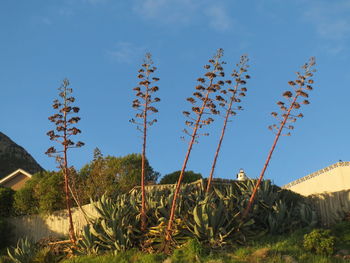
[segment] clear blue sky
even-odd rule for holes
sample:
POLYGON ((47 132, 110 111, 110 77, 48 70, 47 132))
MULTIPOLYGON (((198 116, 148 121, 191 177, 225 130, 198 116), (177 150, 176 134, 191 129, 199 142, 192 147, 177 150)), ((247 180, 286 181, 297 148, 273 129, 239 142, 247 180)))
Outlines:
MULTIPOLYGON (((0 0, 0 81, 1 85, 0 130, 29 151, 45 169, 55 169, 55 161, 43 154, 52 145, 45 133, 52 127, 46 117, 52 114, 51 103, 63 78, 69 78, 81 110, 81 140, 87 144, 84 148, 71 151, 70 163, 78 168, 91 160, 94 147, 99 147, 105 155, 120 156, 141 151, 141 138, 133 125, 128 122, 135 112, 130 106, 134 96, 132 89, 137 83, 136 74, 146 51, 151 52, 158 70, 156 75, 161 78, 159 95, 162 100, 159 104, 158 123, 149 131, 148 157, 152 166, 163 175, 181 168, 187 145, 179 139, 184 127, 184 119, 181 112, 190 107, 185 100, 194 91, 195 81, 203 72, 202 67, 218 48, 225 49, 226 71, 230 71, 243 53, 249 54, 251 80, 248 84, 249 91, 243 105, 245 109, 230 124, 219 159, 215 176, 225 178, 233 178, 240 168, 244 168, 249 177, 257 177, 263 165, 274 136, 266 127, 274 122, 269 112, 277 110, 276 102, 281 99, 281 93, 288 88, 288 81, 295 78, 294 72, 312 55, 317 59, 317 72, 315 78, 315 88, 310 97, 311 104, 303 109, 305 118, 298 121, 292 136, 281 138, 265 176, 280 186, 340 160, 349 161, 350 95, 350 1, 297 0, 293 1, 271 0, 232 1, 228 0, 34 0, 0 0)), ((189 169, 208 175, 222 122, 217 121, 209 128, 210 136, 202 139, 194 149, 188 165, 189 169)))

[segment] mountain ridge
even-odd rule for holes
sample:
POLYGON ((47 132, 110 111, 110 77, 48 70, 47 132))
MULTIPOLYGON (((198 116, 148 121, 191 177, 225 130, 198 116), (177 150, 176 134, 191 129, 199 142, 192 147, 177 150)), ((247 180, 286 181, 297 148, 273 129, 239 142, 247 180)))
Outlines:
POLYGON ((39 172, 44 170, 28 152, 21 146, 17 144, 6 135, 0 131, 0 180, 6 176, 16 170, 20 168, 32 174, 39 172))

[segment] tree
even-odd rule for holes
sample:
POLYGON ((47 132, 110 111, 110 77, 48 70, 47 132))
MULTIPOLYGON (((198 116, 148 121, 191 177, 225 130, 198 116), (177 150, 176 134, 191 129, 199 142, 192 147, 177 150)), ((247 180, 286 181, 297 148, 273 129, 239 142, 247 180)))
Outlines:
POLYGON ((69 81, 65 78, 59 90, 59 99, 55 99, 52 106, 52 107, 59 112, 47 118, 56 126, 55 130, 50 130, 47 134, 50 138, 50 140, 54 141, 62 147, 57 151, 55 147, 50 147, 46 152, 47 155, 51 157, 55 157, 60 169, 62 170, 64 178, 64 188, 66 204, 66 207, 68 211, 69 223, 69 234, 71 240, 74 244, 76 240, 71 210, 71 200, 69 176, 70 169, 68 165, 68 150, 72 148, 78 148, 84 145, 81 141, 75 142, 71 140, 71 137, 81 133, 81 130, 75 127, 75 124, 80 121, 80 117, 74 115, 78 113, 80 109, 71 105, 75 102, 75 98, 71 95, 73 91, 69 86, 69 81))
POLYGON ((231 80, 227 80, 225 81, 229 87, 220 91, 221 95, 216 95, 216 100, 226 113, 225 112, 223 127, 221 133, 216 151, 214 157, 210 173, 208 180, 206 192, 208 193, 210 189, 211 183, 216 165, 217 160, 221 147, 224 137, 229 117, 236 115, 236 110, 242 110, 241 106, 234 108, 234 104, 241 103, 241 97, 245 97, 247 88, 241 86, 246 84, 246 80, 251 77, 248 75, 243 75, 247 72, 248 64, 247 66, 248 59, 245 55, 241 57, 241 61, 237 64, 238 70, 234 69, 231 75, 234 78, 233 85, 231 80))
MULTIPOLYGON (((93 197, 96 199, 100 198, 104 194, 110 197, 116 196, 116 195, 130 191, 133 187, 138 186, 141 179, 141 170, 142 156, 139 154, 131 154, 120 157, 109 156, 103 157, 102 154, 94 156, 98 158, 96 158, 90 163, 82 167, 79 173, 82 178, 85 178, 85 191, 86 189, 85 198, 93 197)), ((158 181, 159 173, 153 170, 146 158, 145 163, 145 183, 158 181)))
POLYGON ((287 83, 291 86, 291 90, 288 90, 283 93, 283 97, 287 100, 286 102, 278 101, 277 104, 279 106, 282 113, 272 112, 271 115, 277 119, 277 124, 274 124, 268 127, 275 133, 275 138, 257 182, 254 188, 246 209, 244 210, 243 217, 247 216, 255 198, 258 189, 264 176, 266 170, 278 141, 281 135, 285 135, 290 136, 290 132, 283 134, 284 129, 293 130, 294 126, 289 123, 296 123, 297 118, 302 118, 303 114, 299 112, 291 114, 293 113, 291 112, 300 110, 302 104, 308 105, 310 102, 306 99, 299 103, 298 100, 300 98, 308 98, 308 91, 312 91, 312 84, 315 82, 311 78, 316 70, 312 68, 315 64, 315 58, 311 57, 308 63, 306 63, 302 66, 303 74, 296 72, 298 78, 294 81, 290 81, 287 83), (290 124, 287 126, 285 125, 290 124))
POLYGON ((31 179, 27 181, 24 187, 14 193, 14 207, 16 214, 20 215, 27 214, 41 213, 46 214, 65 208, 65 196, 62 190, 64 187, 64 179, 61 172, 45 171, 34 174, 31 179))
POLYGON ((137 99, 133 100, 132 107, 137 110, 135 117, 137 119, 141 119, 141 122, 136 121, 135 119, 131 119, 131 123, 137 124, 137 129, 142 132, 143 138, 142 152, 141 175, 142 205, 141 203, 141 228, 144 232, 146 228, 146 204, 145 181, 145 175, 146 171, 145 168, 147 137, 147 133, 149 126, 152 126, 158 120, 154 118, 149 120, 150 115, 159 112, 153 105, 155 103, 161 100, 157 97, 153 97, 153 94, 159 90, 158 86, 155 86, 152 84, 160 80, 156 77, 151 78, 151 74, 157 69, 153 66, 153 62, 150 53, 147 53, 145 57, 144 63, 139 71, 138 78, 140 79, 139 86, 135 88, 136 94, 137 99))
POLYGON ((196 142, 200 135, 199 130, 205 126, 210 124, 215 120, 210 117, 203 119, 204 116, 209 116, 213 114, 215 115, 219 113, 211 96, 219 90, 224 83, 221 79, 214 84, 214 80, 219 76, 223 77, 224 75, 222 64, 224 63, 220 61, 223 54, 223 50, 219 48, 213 59, 209 60, 209 64, 203 67, 208 71, 204 74, 204 78, 198 78, 199 85, 196 86, 196 92, 193 93, 193 97, 186 98, 193 105, 192 110, 192 114, 188 111, 184 111, 183 113, 188 119, 185 123, 192 131, 191 133, 186 129, 184 130, 185 134, 189 136, 190 139, 185 157, 178 181, 175 190, 171 208, 169 220, 166 233, 166 245, 168 246, 171 240, 172 234, 172 229, 176 206, 181 184, 186 168, 188 160, 192 150, 193 144, 196 142))
MULTIPOLYGON (((175 184, 178 180, 181 173, 181 171, 179 170, 177 171, 176 171, 166 175, 160 180, 159 184, 175 184)), ((202 175, 200 173, 196 173, 192 171, 185 171, 184 174, 182 181, 182 183, 189 183, 202 179, 202 175)))
POLYGON ((83 166, 79 172, 80 177, 85 181, 84 186, 83 193, 84 191, 83 198, 84 202, 90 198, 97 200, 104 194, 110 195, 112 191, 114 182, 113 177, 106 173, 106 160, 98 147, 94 149, 93 159, 91 163, 83 166))

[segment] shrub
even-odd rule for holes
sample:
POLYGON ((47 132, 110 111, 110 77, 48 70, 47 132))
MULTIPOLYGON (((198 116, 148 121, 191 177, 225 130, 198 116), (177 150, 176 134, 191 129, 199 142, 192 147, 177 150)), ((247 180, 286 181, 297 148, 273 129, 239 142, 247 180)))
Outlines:
POLYGON ((335 243, 335 237, 331 235, 331 231, 330 230, 318 229, 314 229, 313 231, 308 234, 304 235, 303 247, 308 251, 315 252, 316 254, 331 255, 334 253, 335 243))
MULTIPOLYGON (((176 171, 166 175, 160 180, 159 184, 173 184, 177 183, 178 179, 180 175, 181 171, 176 171)), ((200 173, 196 173, 192 171, 186 171, 182 180, 182 183, 190 183, 198 180, 202 178, 202 176, 200 173)))
POLYGON ((46 171, 32 175, 34 176, 30 180, 26 182, 25 186, 14 194, 14 208, 17 214, 21 215, 22 214, 45 213, 50 213, 57 210, 65 208, 64 194, 62 190, 63 188, 63 178, 61 173, 46 171))
MULTIPOLYGON (((83 200, 88 200, 91 198, 94 200, 100 199, 105 193, 109 197, 113 197, 121 193, 125 193, 131 190, 135 186, 139 186, 141 179, 141 168, 142 158, 140 154, 130 154, 120 157, 108 156, 104 157, 100 154, 97 156, 95 152, 94 160, 90 163, 82 167, 79 173, 81 177, 85 179, 85 184, 83 192, 83 200)), ((159 173, 153 170, 146 158, 145 166, 146 164, 146 170, 145 181, 148 182, 158 181, 159 173)))

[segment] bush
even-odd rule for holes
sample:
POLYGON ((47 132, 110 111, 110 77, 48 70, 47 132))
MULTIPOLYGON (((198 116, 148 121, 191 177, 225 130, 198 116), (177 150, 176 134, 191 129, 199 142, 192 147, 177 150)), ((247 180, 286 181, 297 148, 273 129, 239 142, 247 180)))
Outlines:
MULTIPOLYGON (((166 175, 160 180, 159 184, 173 184, 177 183, 178 179, 180 175, 181 171, 176 171, 166 175)), ((184 174, 183 178, 182 183, 190 183, 198 180, 202 178, 202 176, 200 173, 196 173, 192 171, 186 171, 184 174)))
MULTIPOLYGON (((100 198, 105 194, 109 197, 113 197, 121 193, 125 193, 129 191, 134 187, 140 185, 141 179, 141 167, 142 159, 140 154, 131 154, 120 157, 109 156, 103 157, 97 148, 94 155, 94 160, 81 168, 79 172, 81 180, 84 180, 84 186, 82 190, 83 200, 88 201, 91 197, 94 201, 100 198)), ((153 170, 146 158, 146 176, 145 178, 146 182, 156 182, 159 176, 159 173, 153 170)))
POLYGON ((313 231, 308 234, 304 235, 303 247, 308 251, 315 252, 316 254, 325 255, 331 255, 334 253, 335 245, 335 237, 331 235, 331 231, 330 230, 318 229, 314 229, 313 231))
POLYGON ((14 208, 17 214, 21 215, 23 214, 44 213, 48 213, 65 208, 65 203, 63 187, 63 178, 62 173, 45 171, 40 173, 34 174, 32 178, 26 182, 25 186, 14 194, 14 208))

